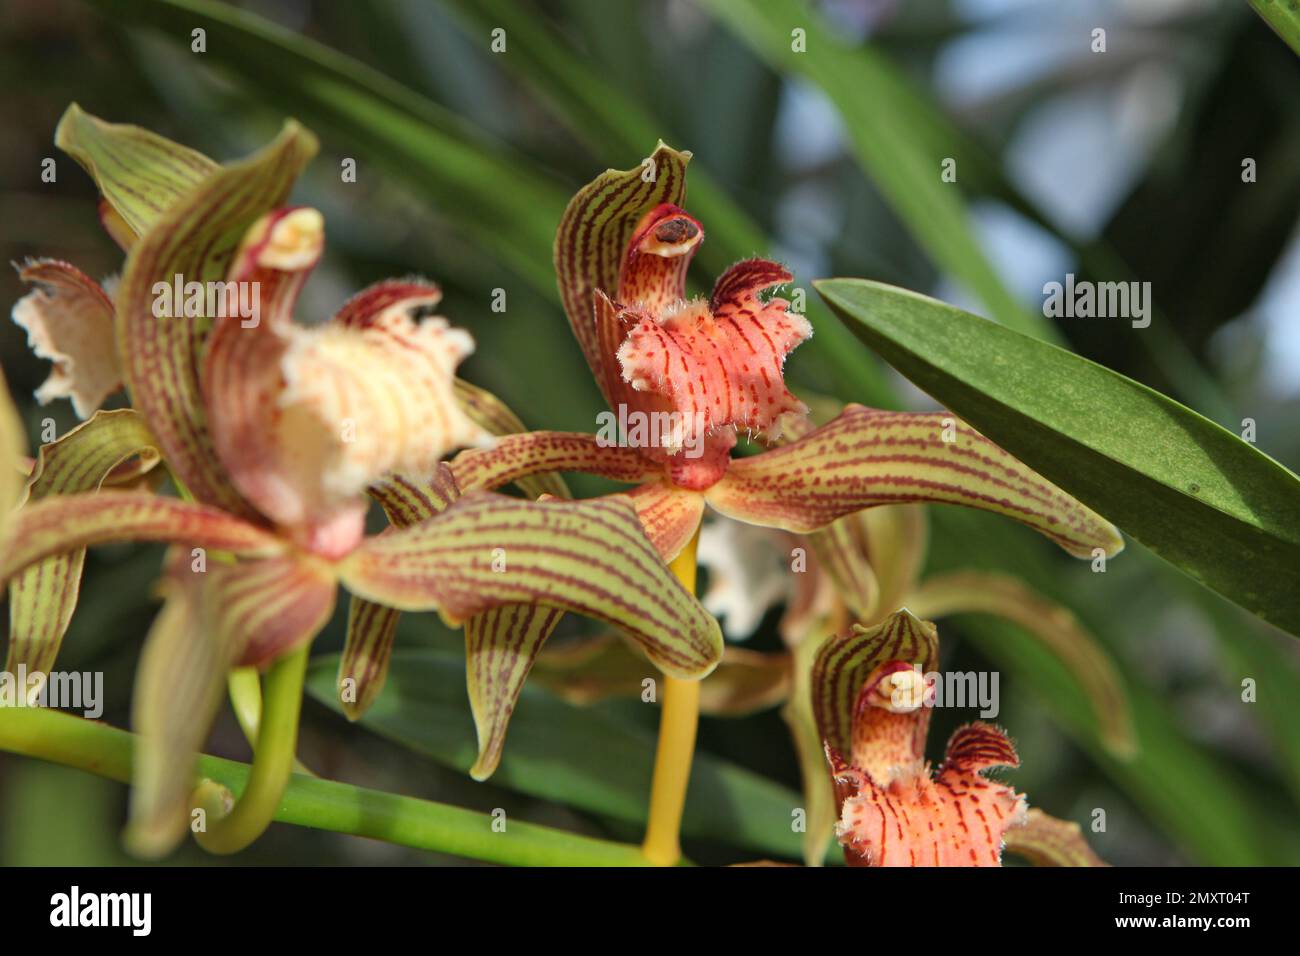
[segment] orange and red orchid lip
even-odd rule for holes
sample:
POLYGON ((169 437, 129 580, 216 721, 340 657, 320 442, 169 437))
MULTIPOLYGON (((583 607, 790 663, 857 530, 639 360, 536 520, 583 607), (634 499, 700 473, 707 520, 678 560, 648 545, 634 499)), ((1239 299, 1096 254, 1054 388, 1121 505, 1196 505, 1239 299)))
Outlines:
POLYGON ((720 277, 710 300, 678 301, 656 312, 625 308, 619 318, 631 328, 616 354, 624 377, 637 391, 650 392, 667 399, 673 411, 709 434, 728 428, 743 428, 753 432, 771 432, 778 419, 786 413, 804 414, 807 408, 785 388, 783 366, 787 353, 812 335, 807 319, 788 312, 788 302, 777 297, 761 302, 760 292, 791 281, 792 275, 777 263, 755 259, 738 263, 720 277))
POLYGON ((557 231, 555 250, 557 277, 569 321, 609 406, 645 415, 670 414, 681 424, 699 447, 697 455, 683 456, 680 444, 641 448, 646 457, 658 462, 675 485, 701 491, 716 483, 726 471, 739 426, 754 432, 769 429, 782 413, 803 407, 784 387, 782 366, 787 353, 812 333, 804 318, 788 314, 784 300, 759 301, 759 293, 792 279, 781 265, 757 259, 741 262, 722 275, 709 302, 686 298, 686 273, 705 236, 704 227, 680 207, 685 197, 685 166, 691 155, 661 145, 649 159, 658 174, 648 181, 638 171, 609 171, 578 192, 570 203, 557 231))
POLYGON ((1027 821, 1025 798, 1009 786, 983 778, 982 771, 1001 766, 1018 766, 1018 758, 1008 738, 991 725, 977 722, 958 729, 948 743, 943 765, 933 777, 926 770, 881 784, 828 749, 828 759, 842 797, 841 817, 836 829, 850 866, 999 866, 1006 831, 1027 821))
POLYGON ((871 629, 855 627, 850 634, 830 639, 818 652, 811 675, 815 718, 822 738, 841 816, 836 831, 850 866, 1000 866, 1004 833, 1025 820, 1025 799, 1008 786, 984 779, 982 773, 994 767, 1019 765, 1014 748, 1002 732, 980 721, 959 729, 950 740, 943 765, 932 775, 924 757, 930 716, 929 697, 918 706, 914 693, 902 701, 880 690, 905 674, 925 675, 937 670, 938 642, 936 627, 902 610, 871 629))

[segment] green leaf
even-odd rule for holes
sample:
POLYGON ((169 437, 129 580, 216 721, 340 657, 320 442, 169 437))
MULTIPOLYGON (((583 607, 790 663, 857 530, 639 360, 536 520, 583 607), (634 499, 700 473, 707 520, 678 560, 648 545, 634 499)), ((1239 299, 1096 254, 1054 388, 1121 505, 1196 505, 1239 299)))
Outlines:
MULTIPOLYGON (((492 783, 638 827, 646 820, 655 744, 653 735, 603 707, 579 708, 561 701, 545 690, 526 684, 511 723, 510 739, 492 783)), ((423 650, 394 653, 387 687, 360 722, 371 729, 445 765, 467 772, 478 755, 474 726, 466 702, 463 659, 457 654, 423 650)), ((685 837, 726 843, 759 853, 794 859, 800 856, 800 835, 791 831, 791 811, 803 803, 797 793, 702 751, 694 759, 683 828, 685 837)), ((308 677, 308 692, 335 710, 341 710, 335 686, 337 657, 313 660, 308 677)))
POLYGON ((1290 633, 1300 635, 1300 479, 1257 449, 1204 417, 1143 385, 1071 353, 918 294, 865 280, 833 279, 816 283, 818 290, 857 335, 908 378, 1003 447, 1200 582, 1290 633))
POLYGON ((1249 0, 1251 6, 1268 25, 1273 29, 1275 33, 1295 51, 1300 55, 1300 10, 1297 5, 1289 0, 1249 0))

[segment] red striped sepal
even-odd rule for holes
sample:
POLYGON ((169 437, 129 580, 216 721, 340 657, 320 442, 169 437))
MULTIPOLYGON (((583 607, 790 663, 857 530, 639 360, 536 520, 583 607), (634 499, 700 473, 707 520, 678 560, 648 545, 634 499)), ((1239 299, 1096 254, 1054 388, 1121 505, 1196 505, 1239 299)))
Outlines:
POLYGON ((618 626, 634 638, 662 670, 685 679, 706 675, 721 657, 722 643, 718 625, 674 579, 643 530, 631 503, 621 495, 597 500, 529 502, 488 493, 470 494, 430 519, 368 539, 338 565, 345 584, 357 595, 404 610, 436 610, 455 622, 504 604, 536 604, 575 612, 618 626))
POLYGON ((707 491, 708 503, 724 514, 742 521, 804 533, 821 529, 842 516, 876 505, 909 502, 935 502, 965 505, 1010 517, 1045 534, 1074 556, 1091 557, 1095 548, 1110 556, 1121 550, 1124 542, 1114 526, 949 413, 912 413, 881 411, 851 404, 835 419, 797 441, 733 463, 722 481, 707 491))
POLYGON ((180 310, 183 303, 171 302, 171 309, 159 308, 158 284, 174 289, 176 283, 223 281, 249 229, 267 213, 282 206, 298 174, 317 150, 315 136, 290 120, 276 140, 250 158, 211 171, 151 219, 130 252, 116 299, 116 338, 122 370, 135 408, 145 417, 174 476, 198 500, 240 516, 253 517, 255 512, 231 484, 213 447, 198 371, 201 355, 215 317, 207 310, 219 308, 216 296, 206 296, 185 314, 167 315, 180 310))

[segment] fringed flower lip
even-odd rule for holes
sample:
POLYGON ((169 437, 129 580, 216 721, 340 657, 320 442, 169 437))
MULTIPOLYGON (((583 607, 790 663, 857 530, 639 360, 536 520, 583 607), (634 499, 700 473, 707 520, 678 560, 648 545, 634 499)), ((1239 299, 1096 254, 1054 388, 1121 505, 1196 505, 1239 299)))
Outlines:
POLYGON ((850 866, 1000 866, 1004 849, 1025 846, 1043 862, 1074 865, 1099 863, 1075 826, 1028 809, 1026 798, 1009 785, 985 776, 990 770, 1020 766, 1014 745, 1000 729, 980 721, 958 728, 949 739, 941 766, 932 770, 924 757, 934 690, 925 681, 938 670, 938 636, 935 626, 902 609, 872 628, 854 627, 850 633, 830 639, 818 651, 811 675, 813 709, 840 811, 836 832, 850 866), (1056 850, 1044 851, 1049 841, 1056 850))

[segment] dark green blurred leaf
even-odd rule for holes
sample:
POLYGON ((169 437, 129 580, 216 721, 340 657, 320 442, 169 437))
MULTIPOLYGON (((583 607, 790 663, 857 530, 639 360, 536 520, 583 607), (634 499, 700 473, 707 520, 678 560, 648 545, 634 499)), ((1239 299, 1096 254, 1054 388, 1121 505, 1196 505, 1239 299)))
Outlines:
MULTIPOLYGON (((528 683, 514 712, 501 764, 490 782, 631 825, 645 824, 655 745, 654 736, 600 707, 577 708, 528 683)), ((463 656, 431 651, 400 651, 393 655, 388 683, 361 723, 376 732, 456 770, 467 771, 478 753, 466 695, 463 656)), ((734 845, 755 852, 793 859, 800 857, 802 836, 791 829, 792 811, 802 803, 799 794, 708 753, 696 753, 682 829, 683 836, 734 845)), ((338 659, 333 656, 313 660, 307 681, 310 694, 339 711, 336 686, 338 659)))
POLYGON ((1002 446, 1199 581, 1279 627, 1300 636, 1300 479, 1276 462, 1216 424, 1139 383, 1065 351, 921 295, 864 280, 834 279, 816 283, 818 290, 855 333, 908 378, 1002 446))
POLYGON ((971 228, 958 187, 940 180, 944 155, 932 151, 925 124, 933 122, 929 116, 920 124, 908 108, 914 98, 887 63, 868 47, 853 49, 842 44, 811 9, 796 0, 706 0, 706 5, 776 68, 806 77, 829 97, 842 117, 856 157, 937 264, 968 285, 999 321, 1020 331, 1055 341, 1060 336, 1042 316, 1025 309, 1011 294, 984 255, 971 228), (794 49, 794 30, 806 31, 806 50, 794 49))
POLYGON ((366 155, 390 174, 404 178, 431 200, 440 212, 452 218, 486 250, 505 261, 542 291, 554 296, 554 278, 549 252, 555 227, 566 201, 564 190, 460 118, 368 66, 309 39, 242 10, 207 0, 88 0, 121 23, 138 23, 167 32, 174 39, 188 44, 191 29, 207 30, 207 59, 230 68, 243 83, 256 85, 258 94, 300 114, 299 118, 340 132, 366 149, 366 155))

